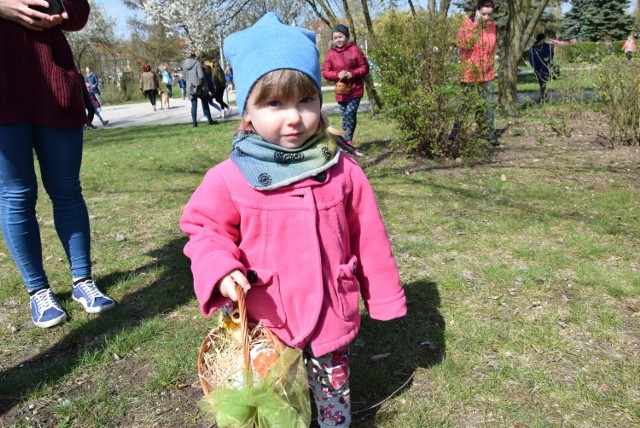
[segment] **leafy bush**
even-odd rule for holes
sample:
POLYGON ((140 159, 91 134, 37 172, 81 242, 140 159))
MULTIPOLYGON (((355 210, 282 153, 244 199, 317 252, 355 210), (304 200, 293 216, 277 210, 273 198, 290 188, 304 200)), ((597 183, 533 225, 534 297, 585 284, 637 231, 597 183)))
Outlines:
POLYGON ((460 20, 421 12, 414 17, 409 14, 390 12, 378 21, 375 46, 369 54, 379 68, 380 85, 380 95, 384 104, 383 114, 398 124, 399 134, 398 143, 406 152, 428 157, 444 156, 453 158, 471 156, 479 146, 472 130, 474 118, 464 113, 464 106, 478 105, 480 96, 474 91, 463 92, 458 82, 459 68, 453 43, 460 24, 460 20), (448 141, 448 135, 456 120, 460 122, 460 131, 455 141, 448 141))
POLYGON ((598 62, 609 53, 610 46, 604 43, 592 42, 583 42, 575 44, 561 45, 555 47, 555 55, 565 63, 581 62, 598 62))
POLYGON ((618 57, 611 57, 602 62, 597 79, 597 84, 606 107, 609 125, 609 135, 613 146, 620 145, 640 145, 640 65, 635 61, 631 61, 618 57))
POLYGON ((120 79, 119 84, 112 80, 104 82, 101 86, 101 98, 105 104, 118 104, 129 101, 141 101, 145 99, 139 88, 139 83, 132 73, 125 73, 120 79))

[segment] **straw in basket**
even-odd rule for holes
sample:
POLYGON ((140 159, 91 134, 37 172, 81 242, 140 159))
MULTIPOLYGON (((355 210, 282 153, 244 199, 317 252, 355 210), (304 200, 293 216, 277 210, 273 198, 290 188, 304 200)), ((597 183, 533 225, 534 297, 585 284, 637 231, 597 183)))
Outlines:
POLYGON ((238 309, 234 311, 232 320, 227 319, 218 327, 209 332, 202 343, 198 357, 198 369, 201 386, 205 396, 199 403, 205 414, 215 420, 219 427, 294 428, 308 427, 310 420, 310 405, 305 370, 301 351, 293 348, 287 347, 265 326, 249 323, 247 319, 244 290, 238 285, 238 309))

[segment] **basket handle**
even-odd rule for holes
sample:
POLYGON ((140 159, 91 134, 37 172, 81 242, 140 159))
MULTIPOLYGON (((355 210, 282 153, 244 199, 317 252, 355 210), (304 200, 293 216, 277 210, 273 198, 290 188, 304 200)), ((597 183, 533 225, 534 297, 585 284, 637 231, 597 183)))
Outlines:
POLYGON ((240 322, 242 339, 242 343, 244 363, 245 368, 247 371, 251 371, 250 342, 248 321, 246 311, 245 294, 244 289, 238 284, 236 284, 236 291, 238 298, 238 309, 240 317, 240 322))

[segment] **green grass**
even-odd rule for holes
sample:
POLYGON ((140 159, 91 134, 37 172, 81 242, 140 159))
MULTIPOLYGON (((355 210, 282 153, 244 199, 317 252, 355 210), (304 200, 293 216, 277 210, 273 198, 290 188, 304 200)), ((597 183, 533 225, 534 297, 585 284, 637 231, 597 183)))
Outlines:
MULTIPOLYGON (((631 427, 640 424, 639 380, 640 288, 637 238, 640 234, 637 160, 630 152, 605 150, 587 140, 560 138, 542 124, 536 109, 515 120, 503 138, 504 148, 490 159, 473 164, 409 159, 387 148, 395 133, 389 122, 360 113, 357 140, 369 156, 361 162, 376 192, 407 292, 409 312, 406 318, 382 324, 364 317, 361 333, 351 348, 354 427, 431 427, 504 426, 631 427), (374 363, 369 357, 389 352, 393 355, 374 363), (411 378, 398 394, 391 394, 411 378)), ((199 344, 214 321, 202 317, 193 294, 189 264, 181 251, 186 240, 177 225, 183 207, 208 168, 228 157, 234 123, 209 128, 178 125, 103 130, 86 134, 82 185, 92 218, 93 260, 98 283, 120 302, 116 310, 89 316, 71 299, 65 257, 55 234, 49 202, 43 189, 38 206, 47 272, 71 319, 60 327, 42 331, 31 324, 26 293, 4 244, 0 244, 0 407, 4 426, 110 427, 118 426, 206 427, 196 404, 200 394, 195 363, 199 344)), ((587 115, 573 119, 584 134, 587 130, 598 119, 587 115)))

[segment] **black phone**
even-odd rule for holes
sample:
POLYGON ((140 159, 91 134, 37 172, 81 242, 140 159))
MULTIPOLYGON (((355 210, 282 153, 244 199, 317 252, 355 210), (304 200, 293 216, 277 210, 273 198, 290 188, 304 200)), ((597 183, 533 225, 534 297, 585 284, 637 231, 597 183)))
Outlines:
POLYGON ((61 0, 46 0, 49 4, 48 8, 37 6, 32 7, 33 9, 46 14, 51 15, 57 15, 62 13, 66 10, 61 0))

